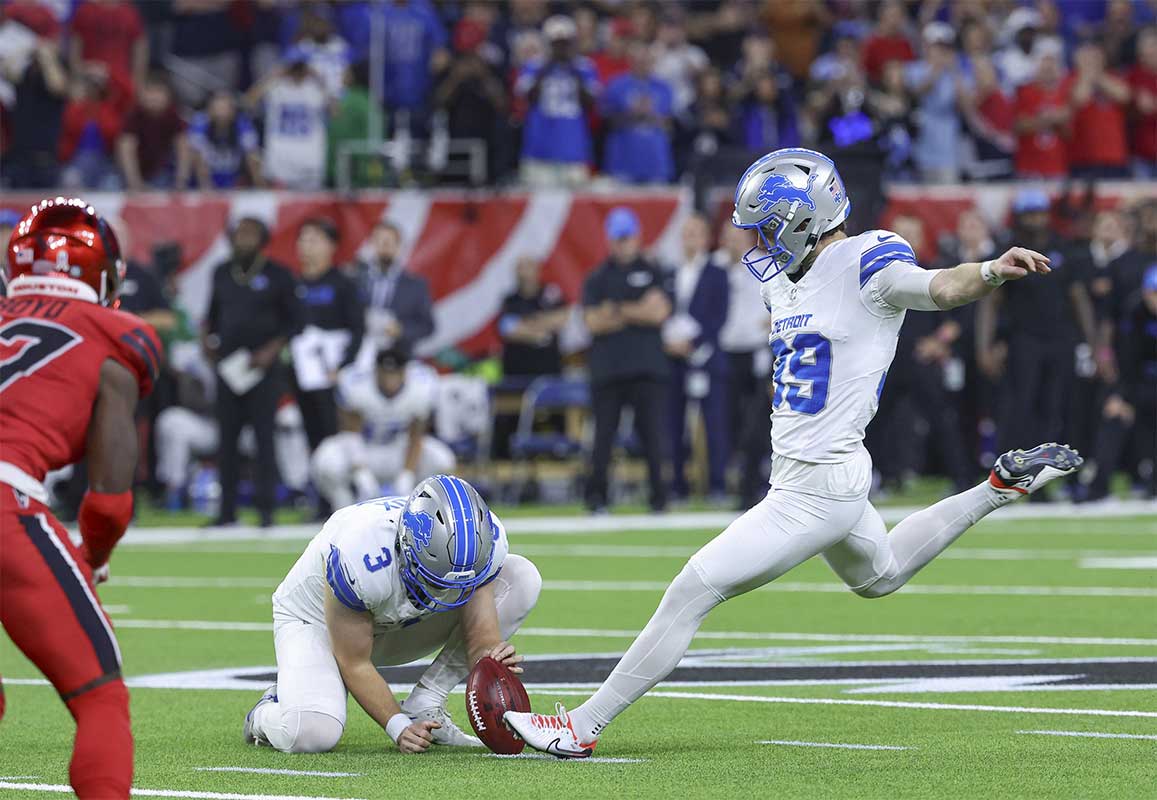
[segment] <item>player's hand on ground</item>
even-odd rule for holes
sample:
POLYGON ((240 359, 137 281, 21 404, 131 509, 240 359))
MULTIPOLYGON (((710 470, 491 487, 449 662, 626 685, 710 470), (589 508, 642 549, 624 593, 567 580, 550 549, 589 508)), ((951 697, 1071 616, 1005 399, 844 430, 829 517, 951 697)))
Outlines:
POLYGON ((1016 280, 1024 277, 1031 273, 1046 274, 1051 271, 1049 266, 1050 260, 1047 256, 1031 249, 1019 247, 1012 247, 992 263, 992 271, 997 275, 1007 281, 1016 280))
POLYGON ((517 666, 524 660, 522 656, 516 653, 514 646, 507 642, 500 642, 484 654, 503 664, 509 668, 511 672, 518 674, 523 672, 522 666, 517 666))
POLYGON ((433 742, 432 730, 440 728, 440 724, 430 720, 421 720, 413 723, 402 732, 397 741, 397 745, 401 752, 411 754, 425 752, 433 742))

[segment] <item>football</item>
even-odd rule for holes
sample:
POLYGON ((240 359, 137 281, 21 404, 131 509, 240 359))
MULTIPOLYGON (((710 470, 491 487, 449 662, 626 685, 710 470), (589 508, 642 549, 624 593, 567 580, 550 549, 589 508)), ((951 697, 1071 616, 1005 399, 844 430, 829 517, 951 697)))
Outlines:
POLYGON ((503 714, 509 710, 528 713, 531 709, 528 695, 519 678, 504 665, 489 656, 478 661, 469 675, 466 688, 466 704, 470 722, 476 734, 489 749, 496 753, 509 755, 521 753, 526 743, 514 734, 503 721, 503 714))

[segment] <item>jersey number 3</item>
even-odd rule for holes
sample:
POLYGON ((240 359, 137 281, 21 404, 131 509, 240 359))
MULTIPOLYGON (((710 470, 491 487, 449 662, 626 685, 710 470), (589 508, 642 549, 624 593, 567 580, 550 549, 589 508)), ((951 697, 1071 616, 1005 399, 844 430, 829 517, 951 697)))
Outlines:
POLYGON ((794 336, 790 344, 780 337, 770 343, 775 356, 773 408, 778 408, 785 399, 791 411, 815 416, 826 407, 830 381, 832 352, 830 340, 816 333, 800 333, 794 336))
POLYGON ((65 327, 47 322, 24 319, 17 319, 0 327, 0 393, 21 377, 30 375, 82 341, 79 335, 65 327))

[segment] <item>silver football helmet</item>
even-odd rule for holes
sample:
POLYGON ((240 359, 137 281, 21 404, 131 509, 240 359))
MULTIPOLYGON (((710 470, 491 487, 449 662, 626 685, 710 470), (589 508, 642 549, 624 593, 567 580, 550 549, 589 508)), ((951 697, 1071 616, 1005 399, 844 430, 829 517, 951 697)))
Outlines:
POLYGON ((743 262, 758 280, 765 282, 782 272, 792 273, 798 270, 823 234, 836 228, 847 219, 851 206, 843 181, 831 159, 818 152, 802 148, 786 148, 767 154, 751 165, 741 178, 736 189, 732 222, 738 228, 756 230, 758 241, 743 257, 743 262))
POLYGON ((460 607, 469 601, 475 590, 486 581, 492 563, 499 530, 485 501, 470 484, 454 476, 437 475, 419 482, 409 497, 401 515, 398 539, 399 573, 414 603, 421 608, 433 611, 445 611, 460 607))

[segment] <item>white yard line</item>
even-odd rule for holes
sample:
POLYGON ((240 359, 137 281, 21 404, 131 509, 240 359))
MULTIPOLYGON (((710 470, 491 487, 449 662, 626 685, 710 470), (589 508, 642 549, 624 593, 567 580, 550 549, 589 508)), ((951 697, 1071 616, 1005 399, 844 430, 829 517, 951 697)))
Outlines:
POLYGON ((780 740, 757 740, 755 744, 826 748, 860 750, 887 751, 898 751, 913 750, 918 748, 901 746, 833 743, 780 740))
POLYGON ((221 772, 293 776, 320 777, 360 777, 363 773, 319 771, 283 769, 229 766, 222 766, 218 767, 195 767, 193 771, 202 772, 221 772))
MULTIPOLYGON (((511 536, 516 538, 536 534, 579 534, 648 531, 664 532, 674 530, 723 529, 739 515, 735 511, 707 511, 661 514, 632 514, 597 516, 510 517, 504 520, 511 536)), ((160 545, 205 542, 308 540, 318 533, 319 525, 280 526, 267 530, 242 527, 223 530, 215 530, 192 527, 136 528, 126 535, 122 545, 160 545)), ((1022 504, 1003 508, 989 515, 988 519, 1009 519, 1042 520, 1084 518, 1090 519, 1135 516, 1157 515, 1157 501, 1126 500, 1100 504, 1095 506, 1062 504, 1036 505, 1022 504)), ((895 523, 922 509, 917 507, 887 507, 879 509, 886 523, 895 523)), ((1157 535, 1157 520, 1153 532, 1136 531, 1139 535, 1157 535)), ((1042 530, 1038 532, 1051 537, 1059 534, 1054 530, 1042 530)), ((1072 531, 1077 535, 1088 536, 1088 531, 1072 531)))
POLYGON ((1123 556, 1119 555, 1113 556, 1084 557, 1080 561, 1078 566, 1088 569, 1124 569, 1157 570, 1157 556, 1148 555, 1123 556))
MULTIPOLYGON (((194 800, 360 800, 356 798, 343 798, 291 795, 247 794, 198 791, 132 788, 131 795, 137 797, 188 798, 194 800)), ((23 783, 4 781, 0 781, 0 789, 4 789, 69 794, 73 793, 72 787, 65 785, 23 783)))
MULTIPOLYGON (((780 704, 825 705, 844 705, 927 710, 946 710, 1081 716, 1134 717, 1157 718, 1157 712, 1129 710, 1083 709, 1027 707, 894 701, 876 701, 824 698, 807 698, 707 693, 697 693, 662 691, 651 691, 645 697, 780 704)), ((586 696, 586 691, 560 691, 554 693, 562 695, 586 696)))
MULTIPOLYGON (((1070 586, 1027 586, 943 585, 914 583, 904 586, 903 593, 908 595, 987 596, 1015 596, 1145 598, 1157 597, 1157 588, 1140 587, 1070 586)), ((192 589, 197 588, 237 589, 276 588, 277 578, 242 577, 145 576, 130 575, 110 578, 108 588, 192 589)), ((545 580, 542 589, 549 591, 597 591, 660 592, 668 589, 669 581, 656 581, 545 580)), ((808 582, 774 581, 755 591, 802 593, 846 593, 851 590, 837 582, 808 582)))
POLYGON ((1117 733, 1093 732, 1065 731, 1041 730, 1018 730, 1017 734, 1029 734, 1068 737, 1091 738, 1121 739, 1142 740, 1152 740, 1157 741, 1157 735, 1144 735, 1117 733))

